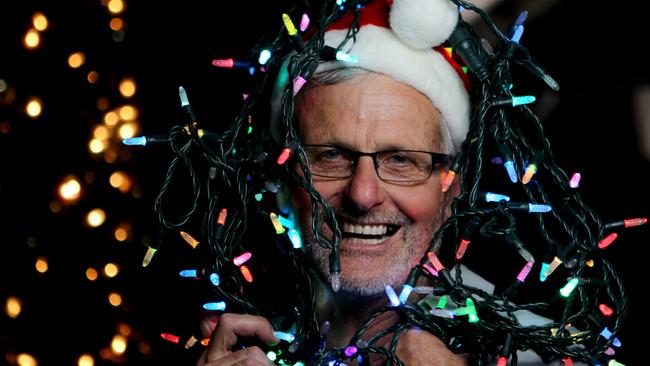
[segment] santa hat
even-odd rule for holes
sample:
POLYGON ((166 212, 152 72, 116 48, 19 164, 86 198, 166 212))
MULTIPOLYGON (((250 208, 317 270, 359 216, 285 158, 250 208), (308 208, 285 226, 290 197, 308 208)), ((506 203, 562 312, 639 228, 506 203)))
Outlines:
MULTIPOLYGON (((341 50, 356 58, 357 62, 348 66, 361 68, 387 75, 418 90, 429 98, 442 115, 446 129, 443 139, 452 143, 447 148, 449 154, 458 151, 468 131, 470 110, 468 93, 469 81, 458 65, 443 48, 442 44, 450 35, 456 26, 459 16, 458 7, 449 0, 374 0, 360 9, 359 29, 354 38, 349 40, 341 50)), ((345 39, 349 29, 354 20, 354 15, 350 11, 327 28, 324 37, 325 45, 338 49, 345 39)), ((346 67, 345 62, 327 62, 319 65, 315 73, 334 68, 346 67)))

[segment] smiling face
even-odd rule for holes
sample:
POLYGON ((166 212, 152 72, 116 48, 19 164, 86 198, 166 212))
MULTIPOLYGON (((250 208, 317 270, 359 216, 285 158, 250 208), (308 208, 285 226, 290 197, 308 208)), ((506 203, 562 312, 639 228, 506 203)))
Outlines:
MULTIPOLYGON (((340 244, 341 274, 341 291, 354 295, 368 296, 382 294, 386 284, 397 286, 404 282, 412 266, 418 263, 435 231, 442 221, 447 203, 440 188, 440 169, 435 170, 429 179, 416 185, 396 185, 382 181, 378 177, 371 157, 363 156, 359 160, 352 177, 343 179, 314 178, 314 187, 333 209, 343 236, 340 244)), ((429 99, 414 89, 383 75, 371 73, 332 85, 308 87, 299 94, 296 101, 299 134, 304 144, 331 145, 364 152, 398 149, 443 152, 441 136, 442 117, 429 99)), ((308 257, 313 261, 323 279, 329 281, 328 259, 329 251, 318 245, 311 230, 311 205, 309 195, 299 187, 292 190, 292 199, 302 231, 308 257)), ((321 217, 322 231, 329 237, 333 234, 321 217)))

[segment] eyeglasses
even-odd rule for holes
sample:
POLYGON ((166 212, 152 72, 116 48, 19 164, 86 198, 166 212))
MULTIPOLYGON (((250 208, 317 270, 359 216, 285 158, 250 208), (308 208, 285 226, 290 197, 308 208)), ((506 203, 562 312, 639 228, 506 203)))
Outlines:
POLYGON ((352 177, 360 156, 369 156, 373 158, 375 169, 379 178, 385 182, 401 184, 415 184, 427 180, 431 175, 435 167, 448 163, 449 156, 444 154, 424 151, 406 150, 392 150, 373 152, 361 152, 335 146, 321 145, 302 145, 308 159, 311 173, 316 176, 337 179, 352 177))

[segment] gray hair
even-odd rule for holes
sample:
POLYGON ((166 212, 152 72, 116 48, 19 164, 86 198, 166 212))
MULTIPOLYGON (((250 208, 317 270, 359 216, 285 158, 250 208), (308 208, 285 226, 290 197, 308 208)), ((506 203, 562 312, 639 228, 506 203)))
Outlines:
MULTIPOLYGON (((345 66, 336 61, 332 61, 320 64, 316 71, 309 79, 303 89, 316 86, 323 86, 332 85, 348 81, 365 75, 380 74, 380 73, 359 67, 353 67, 345 66)), ((281 88, 277 88, 278 84, 273 92, 271 103, 271 123, 270 123, 272 134, 277 133, 278 123, 280 122, 282 110, 281 103, 281 88)), ((446 153, 455 153, 447 123, 443 121, 443 126, 439 133, 443 148, 446 153)))

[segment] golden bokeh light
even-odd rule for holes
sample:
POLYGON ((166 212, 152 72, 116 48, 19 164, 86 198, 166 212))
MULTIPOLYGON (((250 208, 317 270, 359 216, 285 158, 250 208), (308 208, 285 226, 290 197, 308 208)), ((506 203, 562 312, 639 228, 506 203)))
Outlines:
POLYGON ((121 13, 124 9, 125 7, 125 3, 121 0, 109 0, 109 1, 107 5, 109 11, 113 14, 117 14, 121 13))
MULTIPOLYGON (((136 84, 133 78, 125 78, 120 81, 119 88, 119 90, 122 95, 123 96, 127 98, 131 97, 135 94, 136 90, 136 84)), ((126 119, 128 118, 123 118, 126 119)))
POLYGON ((74 69, 81 67, 85 62, 85 54, 82 52, 76 52, 71 54, 68 58, 68 65, 72 68, 76 68, 74 69))
POLYGON ((91 227, 98 227, 102 225, 105 221, 106 217, 106 215, 105 211, 100 208, 98 208, 91 210, 87 215, 86 220, 87 224, 91 227))
POLYGON ((87 78, 88 82, 93 84, 97 82, 99 79, 99 73, 96 71, 91 71, 87 74, 87 78))
POLYGON ((103 271, 105 276, 111 278, 115 277, 119 273, 119 269, 117 265, 113 263, 107 263, 104 267, 103 271))
POLYGON ((48 26, 48 20, 46 16, 41 12, 37 12, 33 14, 32 19, 32 23, 35 29, 42 32, 46 30, 48 26))
POLYGON ((22 310, 22 302, 16 297, 10 296, 9 298, 8 296, 5 306, 5 312, 9 318, 15 319, 19 316, 22 310))
POLYGON ((40 32, 39 34, 38 30, 32 28, 28 30, 23 39, 23 43, 26 48, 29 49, 35 49, 39 46, 41 41, 40 36, 40 32))
POLYGON ((130 336, 132 332, 132 327, 125 323, 119 323, 118 328, 118 332, 123 335, 127 337, 130 336))
POLYGON ((79 182, 76 177, 70 176, 71 177, 66 177, 60 185, 59 184, 58 193, 62 200, 67 202, 71 202, 75 201, 80 197, 81 193, 81 186, 79 182))
POLYGON ((109 302, 112 306, 117 307, 121 305, 122 303, 122 296, 118 293, 114 292, 109 294, 108 299, 109 302))
POLYGON ((89 146, 89 149, 92 153, 97 154, 103 152, 105 149, 105 143, 104 141, 97 138, 93 138, 89 143, 88 148, 89 146))
POLYGON ((28 116, 34 119, 40 116, 43 108, 41 99, 37 97, 32 96, 27 100, 27 104, 26 105, 25 110, 28 116))
POLYGON ((122 30, 123 26, 124 28, 124 23, 122 19, 118 17, 115 17, 111 19, 109 25, 110 29, 114 31, 122 30))
POLYGON ((101 140, 105 140, 109 138, 110 136, 110 131, 106 126, 102 125, 97 125, 93 131, 93 137, 101 140))
POLYGON ((91 267, 90 267, 86 269, 85 274, 87 279, 91 281, 93 281, 97 280, 98 276, 99 275, 97 270, 91 267))
POLYGON ((118 123, 119 119, 119 117, 117 113, 113 111, 109 111, 111 112, 107 112, 104 116, 104 124, 106 124, 108 126, 114 126, 118 123))
POLYGON ((78 366, 94 366, 95 362, 93 357, 89 354, 84 354, 80 356, 77 363, 78 366))
POLYGON ((134 106, 130 105, 123 105, 119 110, 119 116, 122 120, 126 121, 130 121, 135 120, 138 116, 138 111, 134 106))
POLYGON ((128 237, 128 232, 123 228, 117 228, 115 231, 114 235, 116 239, 117 240, 121 242, 125 241, 128 237))
POLYGON ((122 171, 117 171, 112 173, 109 179, 109 182, 111 186, 118 189, 123 193, 128 193, 132 185, 131 179, 127 174, 122 171))
POLYGON ((137 125, 132 122, 128 122, 121 125, 118 131, 118 134, 121 139, 133 137, 136 135, 137 131, 137 125))
POLYGON ((31 355, 27 353, 19 353, 16 358, 16 362, 18 366, 38 366, 38 363, 36 359, 31 355))
POLYGON ((38 257, 35 263, 35 269, 40 273, 44 273, 48 271, 49 267, 48 263, 46 258, 41 256, 42 257, 38 257))
POLYGON ((118 355, 122 355, 126 351, 127 345, 127 341, 126 337, 123 336, 118 334, 113 337, 111 344, 111 348, 114 354, 118 355))

